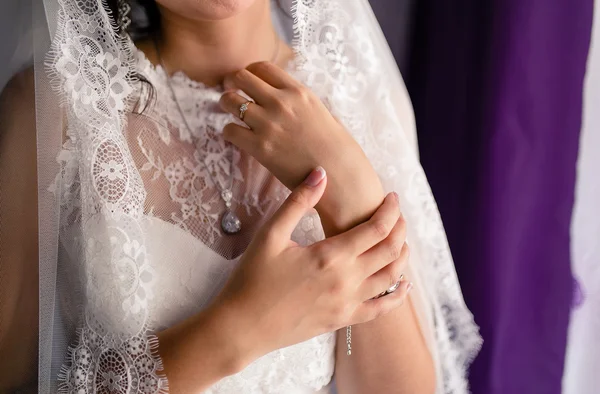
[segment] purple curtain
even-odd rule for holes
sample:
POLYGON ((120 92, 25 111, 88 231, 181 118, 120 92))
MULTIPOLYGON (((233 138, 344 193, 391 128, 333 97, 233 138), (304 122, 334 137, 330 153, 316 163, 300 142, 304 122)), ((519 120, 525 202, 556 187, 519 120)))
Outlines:
MULTIPOLYGON (((582 107, 582 88, 592 23, 593 0, 420 0, 415 10, 409 64, 404 73, 415 108, 422 162, 439 205, 466 300, 480 326, 485 343, 471 370, 471 387, 475 394, 559 394, 560 390, 572 291, 569 252, 569 230, 574 194, 575 172, 582 107)), ((393 15, 380 13, 378 18, 385 20, 393 15)))

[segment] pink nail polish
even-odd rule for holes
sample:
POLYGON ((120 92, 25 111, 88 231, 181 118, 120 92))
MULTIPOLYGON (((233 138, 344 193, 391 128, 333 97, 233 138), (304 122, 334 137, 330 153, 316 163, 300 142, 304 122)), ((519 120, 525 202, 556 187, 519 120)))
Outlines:
POLYGON ((393 196, 397 203, 399 201, 399 197, 397 193, 396 192, 392 192, 393 196))
POLYGON ((325 177, 326 173, 323 167, 319 166, 312 171, 305 180, 304 182, 307 186, 314 187, 318 186, 325 177))
POLYGON ((411 291, 414 286, 412 282, 410 282, 407 286, 407 293, 411 291))

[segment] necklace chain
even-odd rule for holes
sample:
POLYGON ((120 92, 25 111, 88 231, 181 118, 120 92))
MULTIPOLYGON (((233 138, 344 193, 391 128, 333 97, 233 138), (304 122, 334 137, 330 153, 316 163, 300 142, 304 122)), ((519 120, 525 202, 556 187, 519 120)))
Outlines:
MULTIPOLYGON (((170 80, 169 75, 159 48, 158 41, 155 36, 154 44, 158 59, 166 75, 167 84, 180 115, 188 132, 193 135, 191 128, 183 111, 170 80)), ((203 160, 202 162, 213 183, 219 189, 221 197, 224 201, 228 209, 231 205, 233 182, 233 148, 231 157, 232 156, 230 164, 230 178, 229 187, 223 189, 218 181, 217 182, 213 176, 211 171, 203 160)), ((281 45, 276 31, 274 31, 275 47, 271 60, 274 63, 278 59, 281 45)))
MULTIPOLYGON (((231 206, 233 183, 233 177, 234 179, 233 170, 233 148, 232 148, 229 172, 229 186, 225 188, 222 188, 219 182, 214 178, 211 170, 208 166, 204 160, 200 160, 202 163, 213 183, 220 191, 220 195, 225 204, 227 208, 230 208, 231 206)), ((171 94, 181 117, 188 132, 192 135, 193 134, 186 117, 184 114, 169 77, 167 76, 167 84, 171 92, 171 94)), ((165 71, 166 73, 166 69, 162 66, 165 71)))

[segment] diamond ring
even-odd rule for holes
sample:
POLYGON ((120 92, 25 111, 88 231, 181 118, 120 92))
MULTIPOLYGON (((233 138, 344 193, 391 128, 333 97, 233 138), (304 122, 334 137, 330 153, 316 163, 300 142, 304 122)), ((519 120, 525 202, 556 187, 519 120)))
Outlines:
POLYGON ((243 120, 245 115, 245 113, 248 109, 250 103, 252 103, 253 102, 249 101, 241 105, 239 109, 239 116, 240 120, 243 120))

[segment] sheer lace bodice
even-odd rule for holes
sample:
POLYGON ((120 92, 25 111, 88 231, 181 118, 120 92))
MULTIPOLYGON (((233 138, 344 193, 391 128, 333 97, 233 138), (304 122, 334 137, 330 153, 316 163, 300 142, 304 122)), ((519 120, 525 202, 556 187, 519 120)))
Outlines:
POLYGON ((226 258, 236 257, 245 249, 254 231, 285 197, 287 190, 269 172, 250 156, 238 150, 222 138, 222 130, 225 125, 236 120, 232 115, 222 112, 217 104, 223 91, 220 87, 210 88, 190 79, 179 71, 170 78, 170 84, 176 97, 172 95, 164 70, 151 64, 140 50, 135 52, 139 71, 151 84, 141 85, 137 113, 130 114, 126 137, 147 191, 146 210, 148 214, 177 225, 226 258), (234 236, 223 237, 219 223, 225 207, 220 195, 220 191, 231 186, 233 193, 233 207, 243 224, 242 232, 234 236), (181 108, 184 118, 180 112, 177 103, 181 108))

